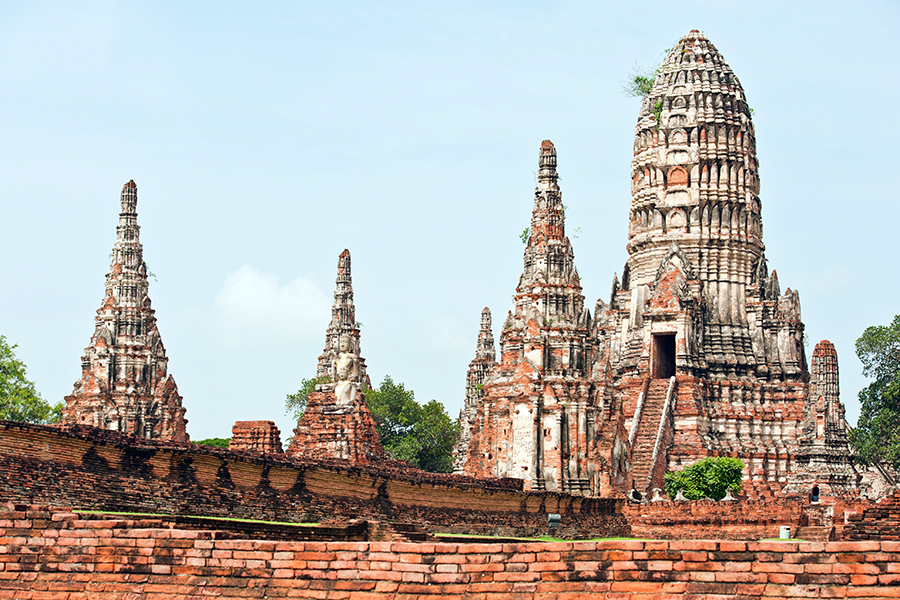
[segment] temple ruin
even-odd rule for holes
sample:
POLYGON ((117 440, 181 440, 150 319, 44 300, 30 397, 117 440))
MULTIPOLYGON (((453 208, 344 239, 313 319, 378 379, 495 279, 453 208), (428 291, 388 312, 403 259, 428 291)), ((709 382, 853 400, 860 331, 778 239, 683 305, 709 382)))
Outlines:
POLYGON ((364 390, 372 387, 366 372, 365 361, 360 355, 360 330, 355 318, 355 308, 353 297, 350 253, 346 249, 339 255, 332 318, 326 330, 325 348, 318 360, 317 377, 324 379, 309 393, 306 410, 294 430, 293 438, 286 452, 289 457, 321 459, 342 459, 354 464, 366 464, 373 460, 385 458, 385 453, 379 441, 375 423, 365 402, 364 390))
POLYGON ((622 412, 611 405, 592 381, 595 350, 591 316, 585 305, 572 247, 565 233, 565 213, 558 181, 556 148, 546 139, 540 147, 539 166, 532 218, 524 256, 524 270, 514 297, 514 306, 504 322, 500 344, 500 362, 489 372, 470 369, 470 379, 481 379, 478 395, 468 389, 463 421, 468 436, 464 474, 485 477, 514 477, 524 479, 528 489, 565 491, 589 495, 611 494, 627 484, 627 450, 622 412))
POLYGON ((280 430, 273 421, 258 421, 237 421, 232 428, 232 434, 228 446, 229 450, 279 455, 283 453, 280 430))
POLYGON ((670 50, 642 104, 635 133, 627 260, 620 280, 615 277, 609 301, 597 300, 593 318, 584 305, 581 282, 565 230, 565 216, 557 180, 555 147, 548 141, 542 142, 531 229, 524 257, 525 268, 501 335, 501 362, 482 378, 481 395, 477 398, 467 389, 462 428, 469 428, 463 473, 523 478, 527 487, 603 496, 631 487, 643 494, 662 487, 664 474, 707 456, 735 456, 745 461, 747 494, 766 497, 792 482, 794 492, 814 488, 834 494, 857 492, 862 476, 851 463, 841 402, 837 394, 837 358, 832 345, 823 341, 814 353, 812 378, 807 368, 798 292, 788 288, 783 294, 775 271, 769 271, 762 236, 758 165, 751 113, 741 85, 718 50, 700 32, 692 31, 670 50))
POLYGON ((496 356, 494 340, 491 325, 492 324, 490 308, 486 307, 482 310, 481 319, 481 325, 477 341, 477 345, 475 358, 470 362, 466 382, 466 394, 464 406, 459 413, 460 437, 454 450, 455 457, 454 466, 454 473, 459 474, 463 473, 467 452, 478 404, 484 396, 483 389, 484 380, 496 365, 496 356))
POLYGON ((85 425, 122 432, 144 438, 189 441, 181 398, 172 375, 167 373, 167 359, 148 293, 148 268, 143 258, 137 221, 137 187, 134 181, 128 181, 121 192, 121 211, 117 228, 117 238, 112 250, 110 271, 106 276, 104 299, 95 319, 95 330, 82 358, 82 374, 71 395, 65 397, 66 404, 60 424, 64 426, 85 425))

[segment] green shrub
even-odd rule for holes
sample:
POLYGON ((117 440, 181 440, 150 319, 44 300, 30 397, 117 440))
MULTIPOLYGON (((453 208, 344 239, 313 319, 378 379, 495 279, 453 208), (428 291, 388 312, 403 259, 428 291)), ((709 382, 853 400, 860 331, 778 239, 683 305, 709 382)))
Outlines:
POLYGON ((205 445, 223 448, 228 448, 230 440, 230 438, 207 438, 209 439, 200 440, 193 443, 200 445, 205 445))
POLYGON ((719 500, 725 496, 727 488, 734 493, 739 493, 742 488, 741 483, 744 464, 740 459, 724 457, 708 457, 686 467, 680 471, 667 472, 664 477, 666 493, 670 498, 675 498, 680 489, 685 497, 689 500, 708 498, 719 500))

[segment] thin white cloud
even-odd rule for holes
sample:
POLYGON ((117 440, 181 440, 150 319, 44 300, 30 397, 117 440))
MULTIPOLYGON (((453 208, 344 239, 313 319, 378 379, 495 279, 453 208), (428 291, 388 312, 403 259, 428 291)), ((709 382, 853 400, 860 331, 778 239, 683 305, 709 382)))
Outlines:
POLYGON ((315 283, 301 276, 283 284, 277 275, 260 271, 247 264, 228 274, 215 302, 216 313, 228 339, 248 341, 294 342, 324 333, 328 323, 330 305, 329 298, 315 283))

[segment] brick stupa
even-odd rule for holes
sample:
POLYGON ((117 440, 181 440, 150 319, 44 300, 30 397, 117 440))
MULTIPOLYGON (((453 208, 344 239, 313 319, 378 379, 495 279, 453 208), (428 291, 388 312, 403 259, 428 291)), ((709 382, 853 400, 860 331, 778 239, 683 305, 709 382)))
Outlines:
POLYGON ((110 271, 106 276, 105 297, 95 319, 95 331, 82 359, 82 377, 75 385, 73 393, 66 397, 61 426, 87 425, 151 439, 189 441, 181 398, 172 375, 167 373, 168 361, 148 294, 148 269, 143 259, 137 220, 137 187, 133 180, 123 186, 117 238, 112 250, 110 271))
POLYGON ((386 457, 379 441, 375 422, 365 402, 363 390, 371 386, 365 371, 365 362, 359 353, 360 330, 355 319, 351 273, 351 260, 349 251, 345 249, 339 257, 332 317, 326 332, 325 348, 318 361, 317 377, 327 378, 328 382, 320 384, 309 394, 307 408, 298 423, 286 455, 311 459, 336 459, 345 460, 352 464, 367 464, 386 457), (353 365, 352 374, 341 373, 341 365, 349 356, 353 365))
POLYGON ((528 487, 605 496, 631 486, 643 495, 663 486, 663 475, 708 456, 736 456, 746 464, 744 489, 752 498, 784 493, 860 494, 865 470, 852 465, 837 384, 837 355, 827 341, 817 346, 811 379, 807 366, 798 293, 789 288, 782 292, 776 272, 769 270, 762 237, 760 189, 752 115, 740 83, 718 50, 699 31, 692 31, 671 48, 643 102, 635 131, 627 250, 629 255, 620 280, 615 277, 609 302, 597 301, 593 319, 584 307, 581 285, 564 231, 564 216, 557 184, 555 152, 547 141, 542 147, 532 228, 514 308, 503 327, 500 364, 484 378, 482 397, 466 404, 463 428, 471 422, 464 472, 471 475, 519 477, 528 487))
POLYGON ((228 445, 229 450, 254 452, 265 454, 283 454, 282 444, 279 429, 273 421, 263 420, 256 421, 236 421, 232 429, 232 436, 228 445))
POLYGON ((466 395, 464 405, 459 414, 460 436, 454 451, 454 474, 463 474, 472 429, 474 428, 478 405, 484 396, 483 384, 489 373, 493 371, 496 366, 496 355, 492 327, 491 311, 487 306, 481 312, 481 325, 478 337, 475 358, 470 362, 466 382, 466 395))

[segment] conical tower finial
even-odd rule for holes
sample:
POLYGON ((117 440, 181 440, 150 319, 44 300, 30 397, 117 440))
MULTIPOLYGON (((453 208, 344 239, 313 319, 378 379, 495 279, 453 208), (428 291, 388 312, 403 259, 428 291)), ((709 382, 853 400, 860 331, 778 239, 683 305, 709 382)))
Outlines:
POLYGON ((492 321, 490 309, 486 307, 482 310, 481 317, 481 324, 478 339, 476 353, 476 359, 488 359, 493 362, 496 358, 494 340, 492 332, 492 321))
POLYGON ((553 144, 550 140, 544 140, 541 145, 539 159, 539 163, 538 182, 547 185, 555 185, 557 181, 558 177, 556 169, 557 165, 557 157, 556 150, 553 144))
POLYGON ((340 337, 345 334, 350 337, 353 354, 359 355, 360 375, 360 381, 367 381, 364 360, 360 355, 360 331, 356 322, 351 273, 351 256, 348 249, 344 249, 339 256, 331 320, 326 331, 325 349, 319 358, 317 370, 317 377, 325 376, 333 379, 335 375, 331 372, 333 360, 338 356, 340 337))

